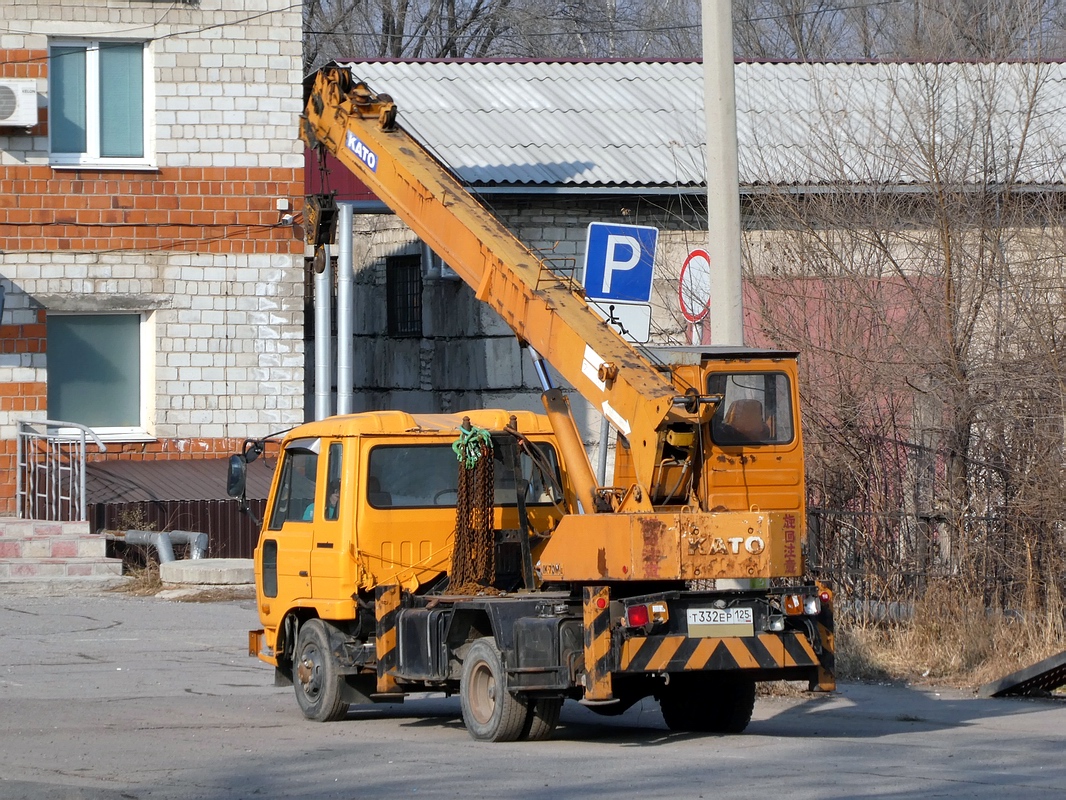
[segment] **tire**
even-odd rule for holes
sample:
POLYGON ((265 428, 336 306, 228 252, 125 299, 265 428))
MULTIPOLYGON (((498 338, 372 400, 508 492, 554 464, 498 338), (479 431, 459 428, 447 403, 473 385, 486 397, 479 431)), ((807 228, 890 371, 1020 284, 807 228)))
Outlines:
POLYGON ((750 722, 755 702, 755 681, 746 677, 732 676, 687 680, 682 676, 676 676, 660 695, 660 706, 664 720, 670 731, 733 734, 742 733, 750 722))
POLYGON ((563 703, 563 698, 541 698, 529 701, 526 724, 527 732, 523 738, 533 741, 541 741, 549 739, 558 723, 563 703))
POLYGON ((523 733, 527 722, 528 704, 518 699, 507 690, 507 680, 500 653, 491 637, 485 637, 476 640, 472 643, 464 659, 459 691, 463 719, 469 733, 475 740, 495 742, 516 741, 523 733))
POLYGON ((322 722, 339 720, 347 714, 349 703, 343 700, 344 679, 333 658, 326 626, 320 619, 310 619, 301 626, 298 633, 293 665, 293 681, 297 702, 306 719, 322 722))

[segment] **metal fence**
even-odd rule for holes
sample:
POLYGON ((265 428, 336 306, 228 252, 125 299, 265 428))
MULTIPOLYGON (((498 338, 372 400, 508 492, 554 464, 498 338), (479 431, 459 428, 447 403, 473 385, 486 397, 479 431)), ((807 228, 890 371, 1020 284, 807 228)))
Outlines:
POLYGON ((933 583, 951 581, 989 607, 1008 608, 1041 604, 1043 598, 1061 597, 1066 590, 1066 562, 1060 554, 1066 551, 1066 521, 1056 521, 1022 530, 1012 518, 971 515, 955 520, 902 513, 879 513, 810 508, 808 516, 808 541, 807 564, 811 576, 831 582, 840 594, 856 604, 884 606, 915 603, 933 583))

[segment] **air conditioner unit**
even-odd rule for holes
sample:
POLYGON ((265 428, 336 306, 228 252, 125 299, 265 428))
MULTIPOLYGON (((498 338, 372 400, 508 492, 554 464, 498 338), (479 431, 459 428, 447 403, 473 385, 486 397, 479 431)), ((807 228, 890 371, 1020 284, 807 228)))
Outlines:
POLYGON ((32 127, 38 123, 38 112, 36 87, 37 83, 36 79, 16 79, 0 78, 0 127, 32 127))

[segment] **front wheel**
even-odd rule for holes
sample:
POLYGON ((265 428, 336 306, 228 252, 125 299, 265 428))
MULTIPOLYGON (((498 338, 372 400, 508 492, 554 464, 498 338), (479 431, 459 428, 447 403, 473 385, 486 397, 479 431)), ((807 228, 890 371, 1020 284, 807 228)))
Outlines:
POLYGON ((320 619, 310 619, 299 628, 293 666, 293 682, 297 701, 304 715, 309 719, 322 722, 340 720, 347 714, 349 703, 343 700, 344 677, 339 671, 332 655, 327 627, 320 619))
POLYGON ((505 671, 500 653, 491 637, 476 639, 471 645, 463 662, 459 691, 463 720, 471 736, 478 740, 496 742, 516 741, 523 734, 527 718, 528 706, 508 691, 505 671))

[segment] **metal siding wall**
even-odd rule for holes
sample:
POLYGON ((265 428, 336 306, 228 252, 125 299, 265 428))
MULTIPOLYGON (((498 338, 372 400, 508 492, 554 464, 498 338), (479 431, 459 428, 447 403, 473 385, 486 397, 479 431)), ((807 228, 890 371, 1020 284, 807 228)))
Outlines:
MULTIPOLYGON (((183 530, 207 533, 209 539, 208 558, 251 558, 258 538, 259 530, 248 514, 241 514, 236 500, 202 500, 198 501, 168 501, 96 504, 90 505, 88 514, 93 532, 144 529, 164 531, 183 530)), ((252 514, 261 519, 265 511, 266 500, 250 500, 249 504, 252 514)))

